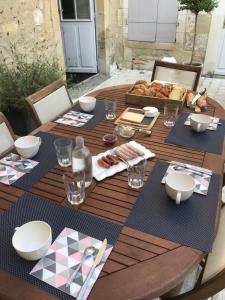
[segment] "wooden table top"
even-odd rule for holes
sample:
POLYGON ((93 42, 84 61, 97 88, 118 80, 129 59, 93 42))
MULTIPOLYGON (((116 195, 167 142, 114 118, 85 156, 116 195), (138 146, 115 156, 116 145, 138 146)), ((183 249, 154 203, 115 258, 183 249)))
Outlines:
MULTIPOLYGON (((181 283, 186 276, 202 260, 203 252, 129 228, 124 226, 111 254, 104 267, 89 297, 90 300, 101 300, 150 299, 165 293, 181 283)), ((86 200, 79 209, 84 212, 124 225, 131 210, 137 198, 139 192, 128 188, 126 170, 100 182, 93 181, 92 185, 88 188, 86 200)), ((151 136, 145 137, 135 134, 134 139, 142 144, 156 154, 156 158, 148 160, 146 179, 157 160, 169 161, 174 160, 208 168, 217 173, 223 174, 223 167, 225 152, 221 155, 212 154, 185 148, 174 145, 166 145, 164 141, 170 130, 163 126, 161 113, 152 130, 151 136)), ((40 127, 35 132, 42 131, 73 138, 78 135, 84 135, 86 145, 94 155, 107 149, 102 142, 102 136, 106 133, 112 131, 115 126, 113 121, 104 120, 91 130, 82 129, 51 122, 40 127)), ((0 270, 0 299, 49 299, 49 300, 58 298, 6 272, 0 270)), ((31 188, 29 192, 65 206, 71 207, 67 202, 62 181, 63 168, 56 166, 46 173, 44 177, 31 188)), ((131 85, 125 85, 99 90, 91 94, 99 100, 109 99, 117 101, 118 116, 126 107, 124 95, 131 85)), ((0 184, 0 211, 3 212, 25 192, 17 188, 0 184)), ((207 114, 218 117, 225 118, 225 112, 223 108, 210 98, 207 114)), ((218 199, 218 219, 220 204, 220 199, 218 199)), ((124 139, 118 142, 125 142, 124 139)))

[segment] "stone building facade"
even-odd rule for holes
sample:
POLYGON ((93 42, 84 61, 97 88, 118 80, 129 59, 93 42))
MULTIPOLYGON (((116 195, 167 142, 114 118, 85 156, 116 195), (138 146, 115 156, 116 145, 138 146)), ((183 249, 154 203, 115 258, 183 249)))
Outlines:
POLYGON ((64 59, 60 27, 57 0, 0 0, 0 52, 1 58, 6 58, 10 61, 10 45, 14 44, 18 53, 26 54, 27 60, 32 60, 36 56, 42 55, 42 57, 46 56, 46 59, 56 58, 63 69, 65 68, 64 63, 64 59))
MULTIPOLYGON (((176 39, 175 43, 142 42, 128 41, 128 4, 129 0, 93 0, 95 3, 96 27, 96 35, 98 59, 98 68, 100 72, 106 73, 110 73, 110 67, 114 62, 121 67, 132 68, 132 58, 144 60, 145 64, 142 68, 151 69, 155 59, 161 59, 166 55, 174 56, 179 63, 190 61, 193 39, 194 21, 194 17, 190 12, 184 11, 179 11, 177 24, 176 39)), ((32 59, 35 53, 45 55, 50 58, 56 56, 60 64, 64 69, 64 57, 57 0, 0 0, 0 47, 1 55, 8 56, 8 48, 10 43, 16 43, 18 49, 27 54, 28 59, 32 59)), ((196 49, 194 59, 204 63, 206 55, 210 61, 208 40, 211 26, 212 14, 201 14, 198 19, 196 49)), ((211 44, 213 36, 211 33, 210 42, 211 44)), ((219 12, 221 19, 221 24, 222 20, 221 12, 219 12)), ((220 0, 220 2, 225 2, 225 0, 220 0)), ((214 65, 211 63, 210 68, 214 65)), ((205 72, 208 71, 206 67, 205 72)))
MULTIPOLYGON (((132 67, 132 58, 142 60, 146 63, 142 68, 151 69, 155 59, 161 59, 166 55, 174 56, 179 63, 190 62, 193 39, 194 23, 194 15, 187 11, 179 11, 178 18, 176 36, 176 43, 144 42, 128 41, 128 4, 129 0, 97 0, 97 20, 105 18, 103 22, 97 23, 98 33, 98 44, 101 45, 101 50, 98 57, 102 60, 101 55, 103 54, 106 61, 106 68, 108 71, 109 64, 115 62, 123 67, 130 68, 132 67), (103 47, 105 47, 105 51, 101 51, 103 47), (105 40, 103 44, 103 35, 105 40)), ((197 36, 194 60, 204 62, 211 21, 211 14, 201 14, 198 19, 197 30, 197 36)))

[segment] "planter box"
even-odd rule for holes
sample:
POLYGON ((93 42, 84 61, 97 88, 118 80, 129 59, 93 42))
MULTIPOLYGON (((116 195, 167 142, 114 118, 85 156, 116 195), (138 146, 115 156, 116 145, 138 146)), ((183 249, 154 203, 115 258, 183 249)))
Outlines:
POLYGON ((186 97, 187 92, 185 92, 181 100, 176 100, 165 98, 161 98, 149 96, 137 95, 131 94, 131 92, 134 86, 132 86, 132 87, 125 95, 125 101, 127 104, 131 104, 137 106, 145 107, 146 106, 153 106, 158 108, 159 109, 163 109, 165 104, 174 104, 179 106, 179 111, 181 111, 183 107, 186 97))

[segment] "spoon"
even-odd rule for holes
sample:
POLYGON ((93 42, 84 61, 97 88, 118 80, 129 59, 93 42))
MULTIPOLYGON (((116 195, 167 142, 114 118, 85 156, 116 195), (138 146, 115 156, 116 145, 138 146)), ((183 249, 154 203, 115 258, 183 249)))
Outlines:
POLYGON ((85 260, 89 257, 94 256, 94 255, 97 251, 97 249, 95 247, 91 246, 86 248, 85 249, 82 256, 81 261, 68 280, 66 284, 66 287, 68 287, 76 276, 81 267, 85 260))
POLYGON ((5 160, 11 162, 9 161, 14 162, 18 162, 22 164, 24 168, 28 167, 32 167, 32 166, 31 162, 26 160, 22 160, 20 156, 16 155, 11 153, 9 156, 5 157, 5 160))
POLYGON ((173 169, 177 171, 187 169, 191 171, 191 172, 200 176, 205 175, 210 175, 206 173, 201 171, 196 171, 191 169, 187 167, 181 166, 174 166, 173 169))

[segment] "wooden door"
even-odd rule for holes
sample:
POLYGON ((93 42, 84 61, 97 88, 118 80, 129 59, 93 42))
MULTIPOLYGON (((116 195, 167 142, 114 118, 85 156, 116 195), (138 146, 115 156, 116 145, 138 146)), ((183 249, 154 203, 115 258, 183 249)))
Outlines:
POLYGON ((94 8, 94 0, 59 0, 60 13, 61 21, 61 25, 63 40, 65 61, 66 65, 66 70, 69 72, 97 73, 97 66, 96 43, 95 23, 94 8))

